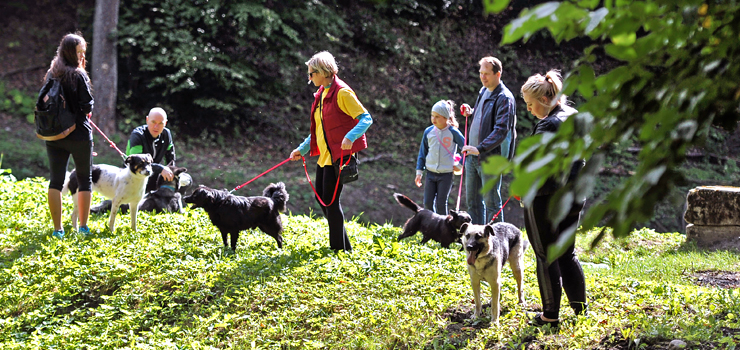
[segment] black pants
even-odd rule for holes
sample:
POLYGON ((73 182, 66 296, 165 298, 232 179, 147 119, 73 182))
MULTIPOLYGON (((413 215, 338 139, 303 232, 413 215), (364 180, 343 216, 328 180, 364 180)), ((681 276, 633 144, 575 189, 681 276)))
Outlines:
MULTIPOLYGON (((347 236, 344 224, 344 217, 340 202, 340 197, 343 187, 340 183, 337 188, 336 197, 330 206, 323 206, 319 201, 323 214, 327 219, 329 228, 330 248, 334 250, 340 250, 351 251, 352 248, 347 236)), ((316 173, 316 184, 315 188, 324 203, 329 204, 332 200, 337 182, 337 175, 333 166, 323 166, 318 165, 316 173)))
POLYGON ((547 255, 548 247, 557 241, 564 231, 577 228, 583 204, 574 205, 567 216, 557 227, 553 229, 552 224, 547 215, 551 196, 536 196, 531 207, 524 207, 525 223, 527 234, 536 255, 536 269, 543 310, 543 316, 550 319, 558 319, 562 294, 561 289, 564 290, 576 315, 580 314, 586 307, 586 293, 585 278, 582 268, 574 250, 575 244, 570 245, 566 250, 563 255, 551 263, 547 263, 547 255))
POLYGON ((74 161, 76 169, 76 173, 79 186, 78 191, 91 191, 92 173, 91 175, 92 157, 92 140, 76 141, 63 139, 55 141, 49 141, 45 142, 49 161, 50 175, 49 189, 62 190, 67 170, 70 154, 74 161))

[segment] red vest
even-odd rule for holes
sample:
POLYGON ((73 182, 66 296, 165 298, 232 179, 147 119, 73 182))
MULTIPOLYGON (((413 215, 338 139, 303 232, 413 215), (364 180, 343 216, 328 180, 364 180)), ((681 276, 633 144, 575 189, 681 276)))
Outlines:
MULTIPOLYGON (((340 89, 346 88, 352 89, 349 86, 335 75, 326 96, 322 102, 322 124, 324 132, 325 140, 328 146, 333 161, 337 161, 340 157, 343 151, 345 156, 349 154, 346 150, 342 151, 341 144, 345 136, 359 121, 351 116, 343 112, 338 105, 337 99, 337 95, 340 89)), ((320 153, 318 148, 316 131, 315 112, 319 106, 319 102, 324 90, 324 86, 320 86, 318 90, 315 94, 315 99, 311 108, 311 133, 310 156, 318 156, 320 153)), ((367 142, 366 137, 363 133, 361 137, 354 141, 350 153, 354 153, 367 148, 367 142)))

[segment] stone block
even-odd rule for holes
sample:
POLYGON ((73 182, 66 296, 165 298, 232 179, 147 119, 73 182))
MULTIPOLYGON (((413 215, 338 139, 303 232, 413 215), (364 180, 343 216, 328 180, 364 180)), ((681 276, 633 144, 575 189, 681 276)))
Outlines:
POLYGON ((716 226, 740 226, 740 187, 718 186, 702 186, 690 190, 687 196, 687 207, 684 218, 687 222, 695 225, 716 226))
POLYGON ((687 241, 695 241, 699 247, 715 247, 719 245, 737 246, 740 242, 740 226, 704 226, 689 224, 686 228, 687 241))

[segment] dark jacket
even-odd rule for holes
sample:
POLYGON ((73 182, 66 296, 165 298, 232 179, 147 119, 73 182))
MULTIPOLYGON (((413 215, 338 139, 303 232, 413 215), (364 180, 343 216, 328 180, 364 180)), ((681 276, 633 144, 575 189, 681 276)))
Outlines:
POLYGON ((498 86, 493 90, 488 99, 481 101, 481 97, 485 91, 486 87, 481 89, 475 104, 475 109, 483 108, 481 116, 482 118, 479 133, 480 142, 477 147, 480 154, 479 157, 483 160, 491 155, 501 155, 501 146, 510 131, 512 135, 509 149, 510 151, 508 155, 503 155, 510 159, 513 157, 515 149, 516 133, 516 105, 514 97, 508 88, 501 81, 498 86))
POLYGON ((63 140, 82 141, 88 141, 92 140, 92 127, 87 116, 93 109, 94 101, 91 90, 89 77, 83 73, 79 73, 75 75, 75 81, 71 83, 64 81, 62 83, 62 87, 64 91, 64 95, 68 97, 70 110, 76 115, 76 128, 63 140))
MULTIPOLYGON (((559 129, 562 123, 569 117, 579 112, 571 107, 559 104, 543 119, 538 122, 535 126, 532 135, 542 134, 548 132, 556 133, 559 129)), ((538 190, 537 196, 548 195, 553 194, 567 182, 571 182, 575 180, 579 172, 585 165, 585 160, 576 160, 572 165, 570 172, 558 178, 552 177, 546 180, 545 184, 538 190)))

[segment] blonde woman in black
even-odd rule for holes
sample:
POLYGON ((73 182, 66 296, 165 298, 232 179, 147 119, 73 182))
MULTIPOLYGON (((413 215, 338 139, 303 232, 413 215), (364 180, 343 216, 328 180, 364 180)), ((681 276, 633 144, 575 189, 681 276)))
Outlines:
MULTIPOLYGON (((556 242, 563 233, 577 228, 585 200, 573 203, 566 217, 557 227, 553 227, 552 223, 548 216, 550 201, 554 193, 564 184, 551 177, 539 190, 531 206, 525 206, 524 211, 526 231, 536 256, 536 267, 543 312, 535 316, 531 323, 536 326, 549 325, 556 329, 559 325, 560 301, 564 290, 576 316, 586 311, 586 290, 584 273, 574 250, 575 244, 571 244, 561 256, 551 263, 547 263, 547 252, 550 245, 556 242)), ((566 96, 562 95, 562 80, 558 71, 552 69, 544 76, 538 74, 531 76, 521 88, 521 93, 529 111, 539 120, 531 135, 541 134, 550 132, 555 133, 563 122, 579 111, 566 105, 567 101, 566 96)), ((584 165, 585 161, 576 161, 572 166, 569 181, 573 179, 584 165)))

